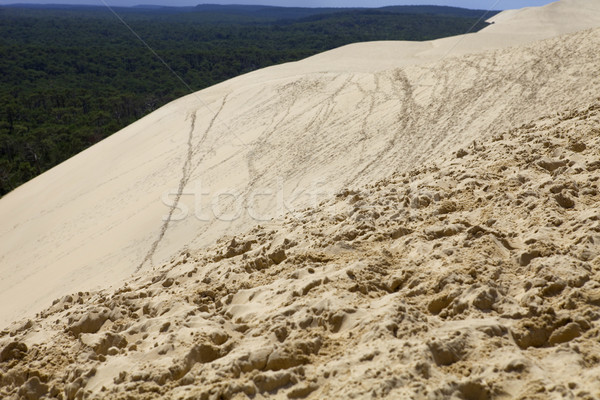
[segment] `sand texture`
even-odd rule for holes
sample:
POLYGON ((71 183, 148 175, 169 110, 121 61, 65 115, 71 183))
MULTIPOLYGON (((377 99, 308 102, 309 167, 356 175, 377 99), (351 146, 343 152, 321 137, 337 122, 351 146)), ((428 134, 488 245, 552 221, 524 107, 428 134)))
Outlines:
POLYGON ((495 24, 476 34, 423 43, 381 42, 350 45, 302 61, 256 71, 173 102, 5 196, 0 203, 0 399, 295 399, 380 398, 403 399, 600 399, 600 51, 600 1, 564 0, 545 7, 508 11, 494 17, 495 24), (227 196, 219 206, 221 216, 242 211, 238 217, 216 219, 212 199, 235 192, 242 206, 227 196))
POLYGON ((221 240, 213 248, 181 253, 152 273, 139 276, 115 291, 83 292, 63 297, 35 318, 15 324, 0 337, 0 398, 37 398, 43 394, 65 398, 139 399, 350 398, 476 399, 600 398, 600 154, 600 102, 599 98, 589 106, 543 117, 411 170, 362 187, 343 190, 317 208, 289 214, 285 218, 221 240))

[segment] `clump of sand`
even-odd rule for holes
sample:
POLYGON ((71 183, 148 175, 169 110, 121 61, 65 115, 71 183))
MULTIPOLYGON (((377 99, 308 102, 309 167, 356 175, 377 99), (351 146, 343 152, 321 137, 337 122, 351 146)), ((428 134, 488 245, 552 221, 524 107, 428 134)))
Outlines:
POLYGON ((560 397, 590 399, 600 398, 600 157, 600 98, 588 106, 544 117, 469 145, 405 173, 398 172, 373 184, 344 190, 324 203, 232 237, 224 237, 210 249, 184 251, 152 273, 139 276, 117 290, 79 293, 63 297, 35 318, 15 324, 0 334, 0 398, 126 399, 367 398, 493 399, 498 398, 548 399, 560 397))

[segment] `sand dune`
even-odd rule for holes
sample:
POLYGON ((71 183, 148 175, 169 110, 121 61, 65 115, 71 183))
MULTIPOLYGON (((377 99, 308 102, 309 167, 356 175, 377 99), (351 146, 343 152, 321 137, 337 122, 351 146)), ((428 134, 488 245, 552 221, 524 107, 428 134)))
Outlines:
POLYGON ((599 97, 588 106, 542 117, 408 170, 359 188, 343 190, 320 205, 218 241, 207 249, 183 251, 152 272, 138 276, 116 290, 81 292, 58 299, 37 318, 22 321, 0 334, 0 397, 9 399, 50 397, 120 399, 372 398, 417 399, 497 399, 600 398, 600 207, 600 101, 599 97))
POLYGON ((0 382, 0 398, 248 398, 340 398, 493 399, 600 398, 599 374, 600 202, 600 98, 600 1, 563 0, 544 7, 504 12, 493 18, 495 24, 476 34, 424 43, 380 42, 348 46, 301 61, 248 74, 173 102, 0 199, 0 382))
POLYGON ((252 204, 253 216, 263 220, 310 205, 347 186, 367 183, 400 169, 410 167, 471 140, 480 139, 530 120, 547 111, 588 104, 598 91, 598 31, 587 31, 570 38, 571 48, 561 38, 519 47, 514 45, 600 25, 600 5, 596 2, 565 0, 545 7, 501 14, 496 23, 480 33, 423 43, 368 43, 349 46, 302 61, 257 71, 175 101, 7 195, 0 202, 0 326, 40 310, 75 288, 87 290, 121 282, 136 270, 149 270, 186 246, 196 248, 213 243, 218 237, 254 226, 258 220, 243 212, 234 222, 214 220, 213 207, 223 219, 233 219, 241 208, 221 192, 236 193, 241 200, 252 204), (182 218, 180 205, 188 205, 188 218, 182 218))
MULTIPOLYGON (((495 49, 499 49, 533 42, 596 27, 600 16, 599 6, 597 2, 585 0, 562 0, 543 7, 527 8, 516 10, 507 10, 487 20, 494 24, 477 33, 425 42, 405 42, 399 41, 360 43, 350 45, 317 55, 302 62, 305 72, 373 72, 418 64, 435 62, 448 57, 495 49)), ((288 71, 284 68, 280 68, 281 74, 288 71)))

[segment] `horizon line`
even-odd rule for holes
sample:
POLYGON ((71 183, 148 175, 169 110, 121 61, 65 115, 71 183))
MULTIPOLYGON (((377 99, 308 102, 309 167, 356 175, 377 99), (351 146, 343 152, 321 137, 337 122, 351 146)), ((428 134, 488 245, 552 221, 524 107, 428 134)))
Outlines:
MULTIPOLYGON (((392 5, 372 7, 367 6, 347 7, 337 7, 333 6, 325 7, 311 7, 295 6, 277 5, 255 4, 230 4, 208 3, 199 3, 195 5, 172 5, 146 4, 142 4, 132 5, 115 5, 110 7, 117 8, 139 8, 143 7, 154 8, 188 9, 203 6, 241 7, 262 7, 273 8, 304 9, 379 9, 393 7, 432 7, 449 8, 479 11, 484 9, 478 9, 463 7, 444 5, 422 4, 400 5, 392 5)), ((56 2, 58 3, 18 3, 0 4, 0 7, 31 6, 51 7, 56 6, 71 7, 75 8, 80 7, 104 7, 103 5, 89 4, 71 4, 56 2)), ((487 10, 490 11, 502 11, 500 10, 487 10)))

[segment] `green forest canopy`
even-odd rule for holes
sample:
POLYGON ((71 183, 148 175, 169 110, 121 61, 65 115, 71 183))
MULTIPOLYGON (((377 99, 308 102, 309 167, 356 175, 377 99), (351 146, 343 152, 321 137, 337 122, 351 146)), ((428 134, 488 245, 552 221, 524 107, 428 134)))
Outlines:
MULTIPOLYGON (((22 184, 189 91, 107 8, 75 6, 0 6, 0 192, 2 196, 22 184)), ((448 7, 414 6, 373 9, 327 9, 205 5, 185 8, 155 7, 118 8, 114 10, 195 90, 200 90, 241 74, 272 65, 297 60, 350 43, 379 40, 429 40, 479 30, 487 25, 481 18, 486 12, 448 7)))

